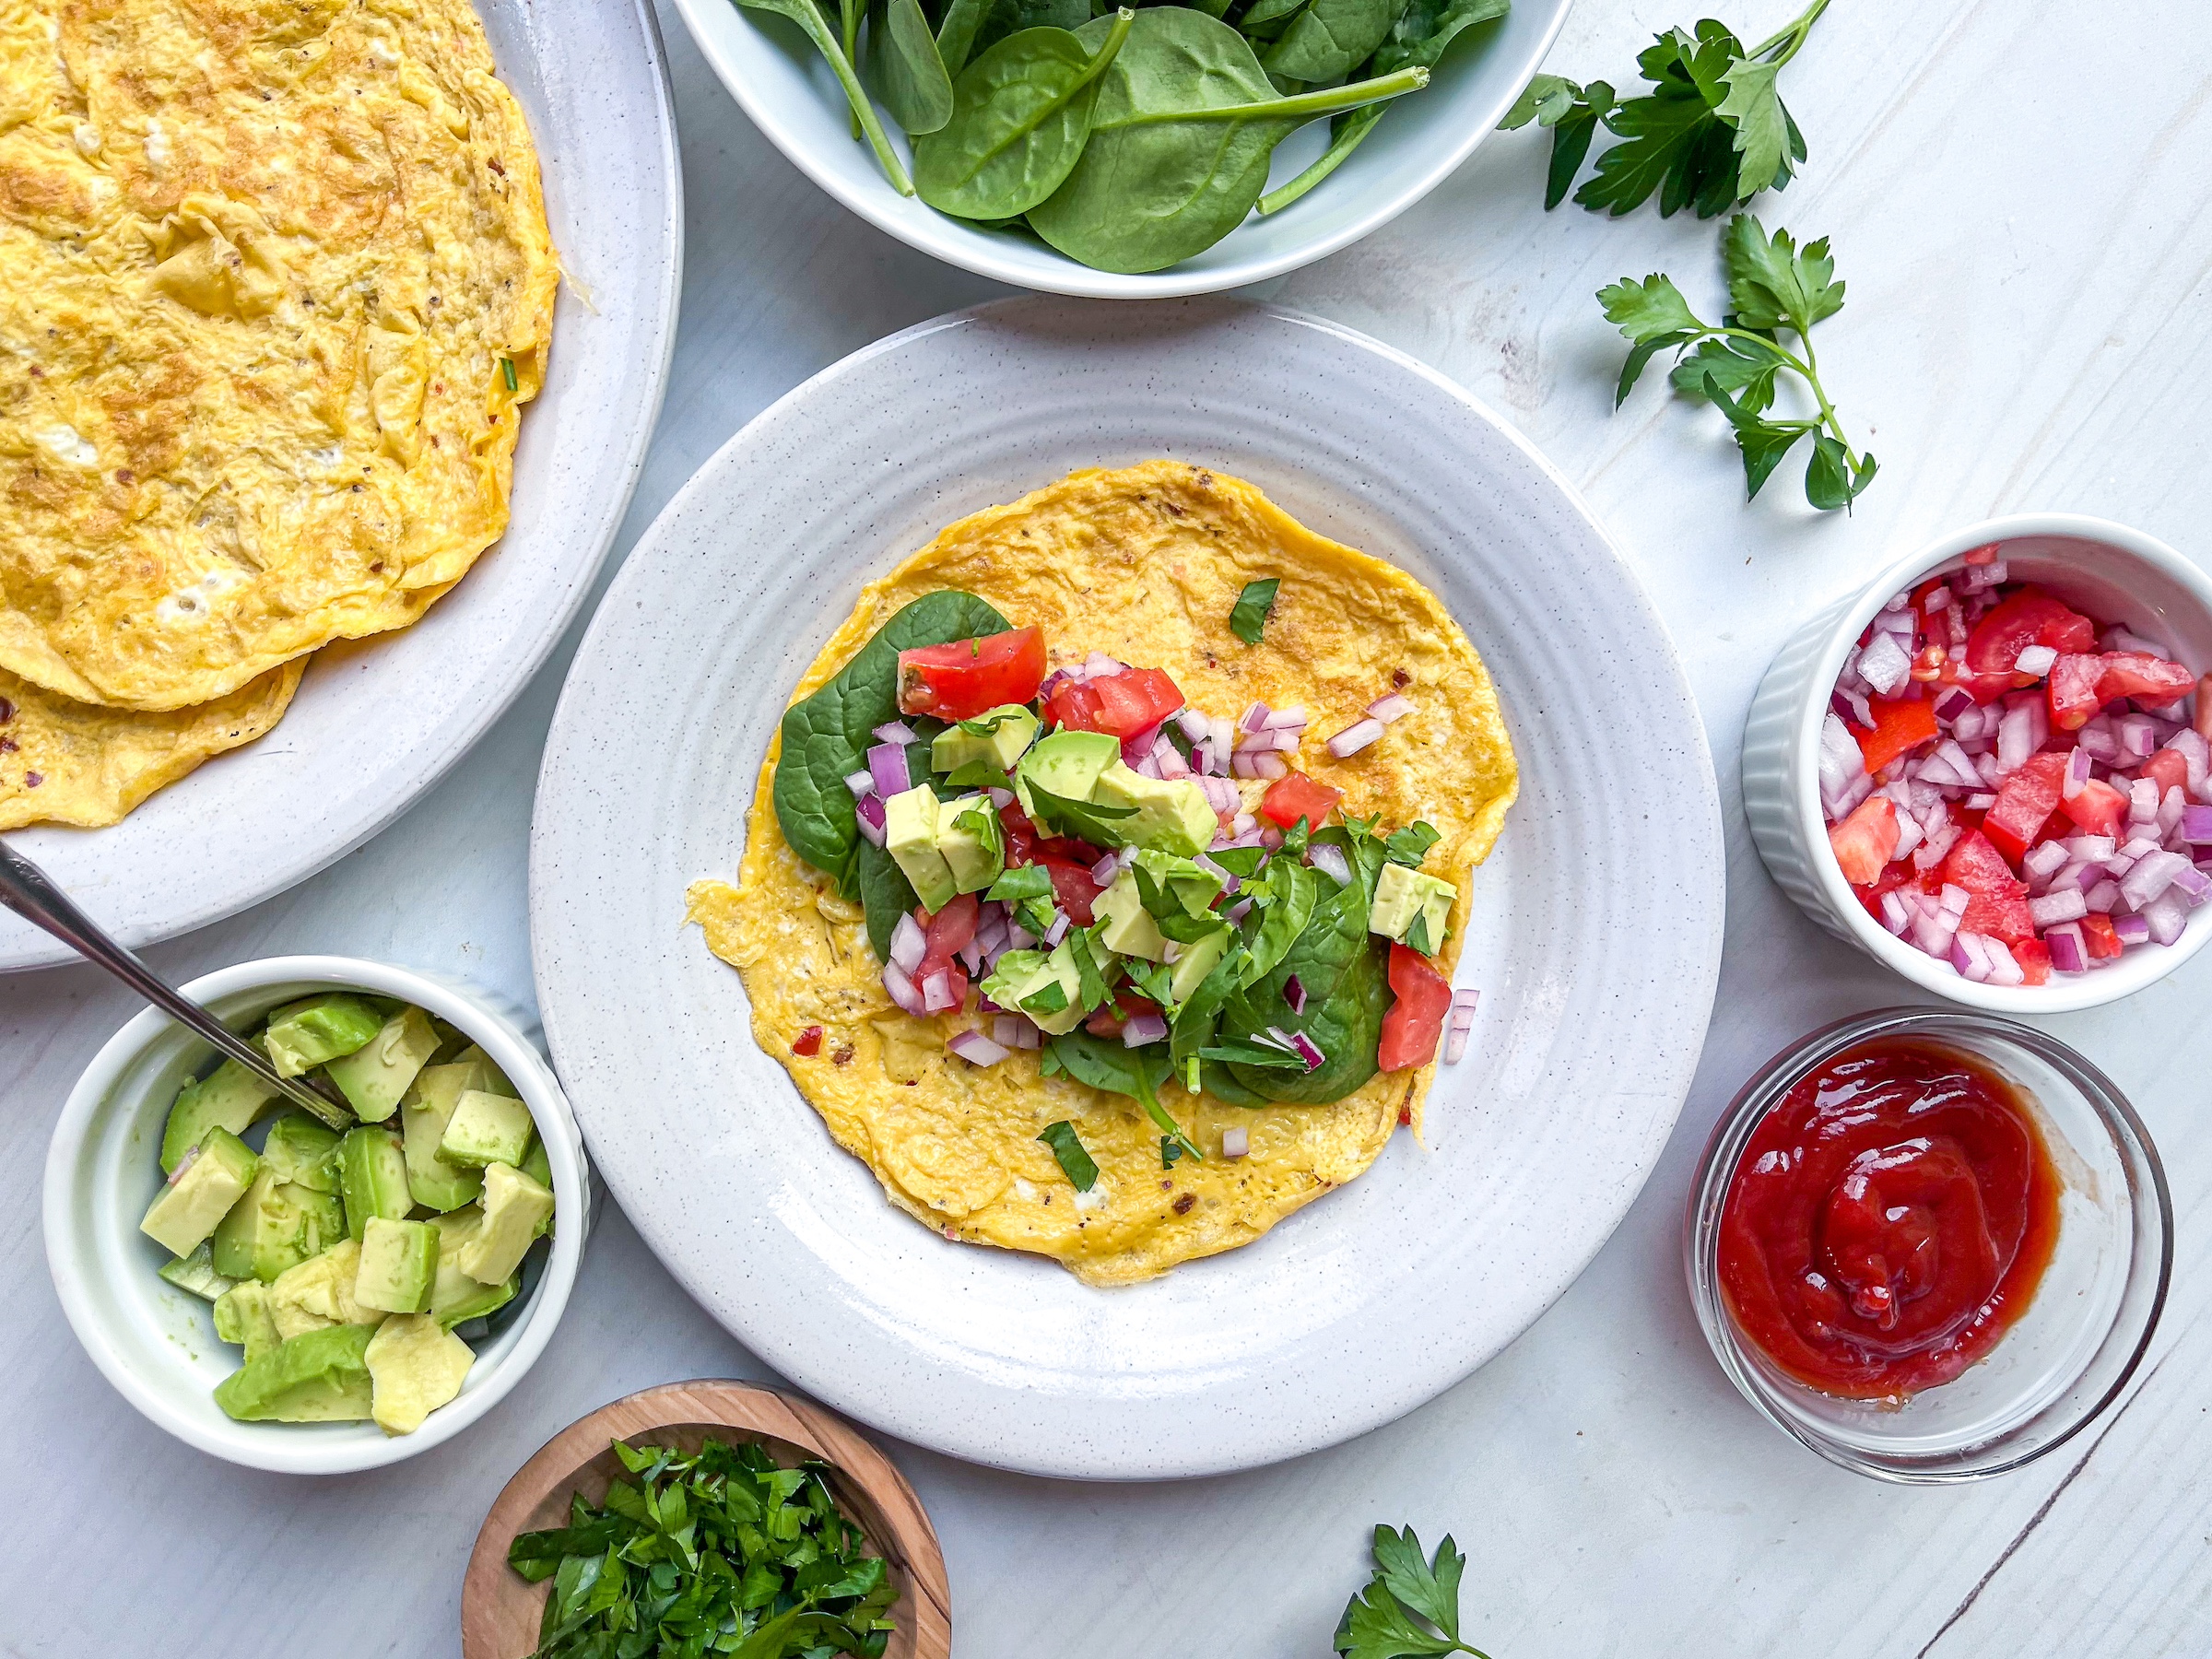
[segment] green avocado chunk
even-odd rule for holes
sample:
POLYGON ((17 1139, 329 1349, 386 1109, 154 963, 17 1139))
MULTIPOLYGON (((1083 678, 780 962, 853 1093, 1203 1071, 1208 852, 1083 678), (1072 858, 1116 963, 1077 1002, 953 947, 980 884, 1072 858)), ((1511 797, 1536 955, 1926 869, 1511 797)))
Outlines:
POLYGON ((488 1285, 471 1277, 458 1265, 461 1249, 474 1239, 482 1224, 483 1211, 475 1204, 431 1218, 429 1224, 440 1233, 440 1248, 429 1311, 447 1330, 470 1319, 485 1317, 512 1300, 521 1288, 519 1270, 499 1284, 488 1285))
POLYGON ((179 1167, 145 1214, 140 1230, 179 1257, 189 1256, 211 1236, 255 1182, 260 1159, 234 1135, 218 1126, 208 1130, 196 1153, 179 1167))
POLYGON ((1087 1015, 1080 1000, 1080 975, 1070 946, 1065 941, 1049 953, 1033 950, 1008 950, 1003 953, 980 987, 982 994, 1003 1008, 1021 1010, 1046 1034, 1062 1034, 1071 1030, 1087 1015))
POLYGON ((514 1274, 529 1246, 538 1235, 540 1224, 552 1215, 555 1206, 554 1194, 512 1166, 494 1163, 484 1171, 483 1223, 473 1238, 460 1247, 458 1264, 465 1274, 488 1285, 498 1285, 514 1274))
POLYGON ((405 1218, 415 1206, 407 1164, 399 1133, 380 1126, 363 1125, 347 1132, 339 1147, 339 1167, 347 1235, 359 1242, 371 1218, 405 1218))
POLYGON ((1411 944, 1424 954, 1433 954, 1444 944, 1451 908, 1457 895, 1453 883, 1394 863, 1384 864, 1377 882, 1370 915, 1370 931, 1399 942, 1411 944))
POLYGON ((496 1162, 520 1165, 530 1143, 534 1126, 528 1105, 514 1098, 471 1088, 462 1093, 440 1139, 440 1156, 452 1163, 478 1168, 496 1162))
POLYGON ((282 1098, 272 1085, 235 1060, 226 1060, 206 1077, 183 1086, 168 1115, 159 1157, 164 1174, 171 1172, 188 1153, 204 1140, 209 1128, 219 1126, 235 1135, 241 1135, 282 1098))
POLYGON ((442 1328, 438 1321, 427 1315, 394 1314, 384 1321, 365 1350, 365 1360, 372 1380, 372 1415, 379 1427, 391 1436, 413 1432, 434 1411, 456 1397, 475 1357, 469 1346, 442 1328))
POLYGON ((363 997, 348 994, 327 994, 302 1000, 274 1010, 261 1041, 280 1077, 296 1077, 332 1060, 356 1052, 373 1038, 384 1024, 383 1013, 363 997))
POLYGON ((244 1360, 249 1364, 277 1346, 282 1339, 269 1305, 270 1288, 252 1279, 239 1283, 217 1300, 212 1312, 218 1339, 244 1347, 244 1360))
POLYGON ((372 1383, 365 1356, 377 1327, 340 1324, 307 1332, 287 1338, 217 1386, 213 1397, 226 1413, 237 1420, 301 1422, 363 1420, 371 1417, 372 1383))
POLYGON ((361 1245, 354 1293, 355 1300, 363 1308, 393 1313, 416 1313, 427 1308, 440 1254, 440 1230, 426 1223, 376 1217, 370 1219, 361 1245))
POLYGON ((453 1162, 440 1151, 443 1135, 463 1095, 472 1090, 512 1094, 504 1078, 480 1052, 473 1049, 453 1064, 424 1067, 401 1104, 406 1174, 414 1202, 440 1213, 455 1209, 476 1199, 483 1187, 481 1171, 453 1162))
POLYGON ((280 1182, 289 1182, 321 1193, 335 1193, 339 1187, 338 1153, 340 1135, 302 1112, 293 1112, 279 1117, 270 1127, 262 1149, 262 1157, 280 1182))
POLYGON ((429 1062, 442 1041, 426 1012, 410 1006, 389 1018, 367 1042, 352 1053, 326 1062, 324 1071, 364 1123, 388 1120, 422 1068, 429 1062))
POLYGON ((1003 825, 988 798, 981 794, 965 795, 942 803, 937 809, 935 847, 949 871, 958 893, 980 892, 992 886, 1005 867, 1003 825))
POLYGON ((914 890, 923 907, 935 913, 956 897, 959 890, 954 876, 939 845, 941 809, 936 794, 927 784, 919 785, 885 800, 885 848, 914 890))
POLYGON ((1034 712, 1019 704, 1006 704, 947 728, 933 739, 930 759, 932 771, 950 774, 968 765, 980 764, 1003 773, 1011 770, 1039 732, 1040 723, 1034 712))
POLYGON ((218 1301, 234 1287, 235 1281, 216 1273, 212 1265, 210 1245, 205 1241, 188 1255, 162 1265, 157 1271, 160 1277, 186 1292, 212 1303, 218 1301))
POLYGON ((274 1170, 261 1168, 245 1194, 222 1219, 211 1240, 211 1261, 217 1272, 234 1279, 255 1278, 265 1284, 344 1235, 343 1213, 335 1194, 322 1194, 302 1185, 277 1182, 274 1170))
POLYGON ((1121 744, 1110 734, 1062 729, 1038 739, 1021 758, 1012 781, 1024 810, 1034 820, 1042 821, 1030 792, 1031 786, 1061 799, 1088 803, 1100 775, 1108 766, 1121 761, 1121 744))
POLYGON ((1093 787, 1091 801, 1100 806, 1129 809, 1134 816, 1114 820, 1111 828, 1120 843, 1192 858, 1209 847, 1219 828, 1218 818, 1203 788, 1194 779, 1166 780, 1145 777, 1117 759, 1101 771, 1093 787))

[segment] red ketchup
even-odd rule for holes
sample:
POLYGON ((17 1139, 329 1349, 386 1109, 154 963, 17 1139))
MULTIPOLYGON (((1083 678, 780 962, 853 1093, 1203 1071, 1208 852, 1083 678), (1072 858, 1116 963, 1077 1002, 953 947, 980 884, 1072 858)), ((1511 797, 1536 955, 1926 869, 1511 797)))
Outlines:
POLYGON ((2033 1114, 2012 1086, 1974 1058, 1925 1041, 1881 1039, 1844 1051, 1799 1081, 1756 1125, 1733 1176, 1723 1210, 1718 1253, 1719 1279, 1736 1329, 1784 1373, 1813 1388, 1848 1399, 1897 1400, 1952 1380, 1987 1354, 2030 1302, 2057 1241, 2059 1182, 2033 1114))

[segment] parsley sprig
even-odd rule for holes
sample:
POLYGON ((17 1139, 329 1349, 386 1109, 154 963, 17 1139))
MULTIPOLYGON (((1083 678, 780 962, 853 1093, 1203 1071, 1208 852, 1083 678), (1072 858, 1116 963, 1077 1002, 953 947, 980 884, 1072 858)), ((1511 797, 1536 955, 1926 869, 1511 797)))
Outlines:
POLYGON ((1599 303, 1632 345, 1616 390, 1618 407, 1655 353, 1673 347, 1677 357, 1670 377, 1678 393, 1712 401, 1726 417, 1741 451, 1749 497, 1755 497, 1785 454, 1808 436, 1814 442, 1804 482, 1809 504, 1825 512, 1846 507, 1871 484, 1878 466, 1874 455, 1853 448, 1822 381, 1810 334, 1815 324, 1840 312, 1845 298, 1825 237, 1800 249, 1785 230, 1768 234, 1757 218, 1739 213, 1722 237, 1731 310, 1721 325, 1700 321, 1670 277, 1654 273, 1640 282, 1626 278, 1599 291, 1599 303), (1785 372, 1800 382, 1818 408, 1810 417, 1786 417, 1772 413, 1780 379, 1785 372), (1795 338, 1794 347, 1782 343, 1784 332, 1795 338))
POLYGON ((1578 205, 1618 217, 1631 211, 1658 192, 1662 218, 1689 206, 1700 218, 1712 218, 1765 189, 1783 189, 1807 154, 1804 138, 1778 93, 1779 72, 1797 54, 1830 0, 1813 0, 1791 25, 1747 52, 1735 33, 1712 18, 1660 34, 1638 58, 1639 71, 1652 91, 1624 100, 1604 80, 1582 86, 1559 76, 1537 75, 1500 124, 1507 131, 1535 122, 1554 134, 1545 206, 1555 208, 1573 184, 1601 124, 1619 141, 1600 154, 1594 173, 1574 194, 1578 205))
POLYGON ((1375 1571, 1366 1590, 1349 1600, 1335 1636, 1335 1652, 1350 1659, 1426 1659, 1457 1653, 1488 1658, 1460 1637, 1459 1586, 1466 1560, 1447 1535, 1431 1559, 1425 1558, 1418 1536, 1409 1526, 1400 1533, 1386 1525, 1376 1526, 1372 1545, 1375 1571))

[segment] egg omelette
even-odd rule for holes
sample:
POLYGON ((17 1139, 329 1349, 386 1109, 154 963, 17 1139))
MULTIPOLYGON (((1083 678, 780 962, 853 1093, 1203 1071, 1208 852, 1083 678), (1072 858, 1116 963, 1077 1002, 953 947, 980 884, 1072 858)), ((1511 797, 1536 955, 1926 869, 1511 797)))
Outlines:
MULTIPOLYGON (((1182 1262, 1235 1248, 1370 1167, 1401 1119, 1417 1125, 1434 1065, 1377 1075, 1351 1095, 1324 1106, 1231 1107, 1170 1083, 1161 1097, 1206 1157, 1162 1171, 1159 1132, 1135 1101, 1042 1073, 1033 1050, 979 1069, 945 1053, 945 1040, 974 1018, 908 1016, 888 1000, 860 909, 788 847, 771 798, 779 744, 771 741, 756 789, 737 883, 698 881, 688 900, 712 950, 741 971, 758 1043, 781 1062, 841 1147, 869 1164, 892 1203, 950 1239, 1046 1254, 1098 1287, 1146 1280, 1182 1262), (1071 1120, 1101 1173, 1089 1193, 1077 1194, 1037 1134, 1058 1120, 1071 1120), (1223 1159, 1220 1135, 1233 1125, 1248 1130, 1248 1156, 1223 1159), (794 1056, 792 1042, 817 1023, 826 1030, 818 1055, 794 1056)), ((1417 705, 1383 742, 1340 762, 1315 740, 1299 764, 1344 794, 1346 812, 1432 824, 1441 836, 1427 867, 1456 881, 1450 940, 1437 960, 1448 975, 1457 959, 1475 866, 1489 853, 1518 787, 1515 763, 1497 693, 1472 644, 1435 596, 1398 568, 1309 532, 1245 482, 1181 463, 1156 461, 1122 471, 1080 471, 1019 500, 967 517, 866 590, 795 688, 794 702, 828 680, 899 608, 930 591, 959 588, 985 599, 1017 626, 1041 625, 1054 666, 1081 662, 1090 651, 1168 670, 1193 706, 1216 712, 1302 703, 1320 735, 1350 724, 1383 689, 1397 687, 1417 705), (1228 622, 1243 584, 1271 576, 1282 582, 1262 649, 1237 641, 1228 622)))
MULTIPOLYGON (((49 693, 109 711, 170 713, 241 696, 265 712, 298 678, 276 671, 325 642, 406 626, 455 582, 504 528, 519 409, 542 384, 557 277, 534 151, 520 106, 496 77, 482 25, 467 0, 18 0, 0 7, 0 670, 49 693)), ((170 758, 137 773, 148 788, 188 750, 117 723, 99 765, 114 774, 158 749, 170 758)), ((198 726, 241 730, 232 704, 198 726)))

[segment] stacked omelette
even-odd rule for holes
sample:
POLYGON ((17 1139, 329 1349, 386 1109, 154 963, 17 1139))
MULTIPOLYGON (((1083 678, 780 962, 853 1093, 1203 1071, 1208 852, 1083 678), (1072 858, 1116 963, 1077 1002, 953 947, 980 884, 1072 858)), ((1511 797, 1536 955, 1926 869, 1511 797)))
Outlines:
POLYGON ((107 825, 211 756, 251 741, 278 722, 317 647, 412 624, 504 530, 520 408, 541 386, 558 278, 531 139, 468 0, 17 0, 0 6, 0 830, 36 822, 107 825))

